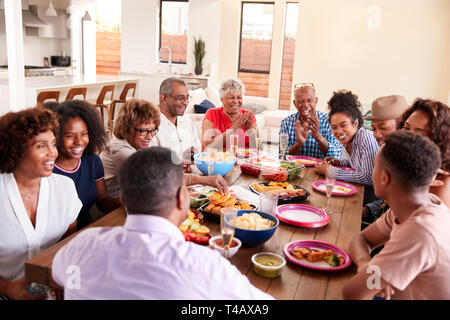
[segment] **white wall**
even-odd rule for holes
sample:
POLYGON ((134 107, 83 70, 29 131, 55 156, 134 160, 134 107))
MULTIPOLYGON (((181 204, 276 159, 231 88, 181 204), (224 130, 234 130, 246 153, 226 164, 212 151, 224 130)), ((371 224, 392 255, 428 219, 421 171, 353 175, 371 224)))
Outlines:
MULTIPOLYGON (((299 4, 299 14, 293 82, 315 82, 319 99, 319 109, 326 110, 326 104, 335 90, 346 88, 358 94, 362 103, 369 104, 377 97, 396 93, 404 95, 410 103, 417 97, 431 98, 450 103, 450 1, 446 0, 318 0, 301 0, 299 4), (381 10, 381 29, 367 29, 367 23, 370 16, 367 11, 370 5, 377 5, 381 10)), ((219 80, 228 77, 237 77, 238 61, 240 16, 241 0, 227 0, 222 2, 222 15, 220 39, 219 80)), ((276 91, 269 89, 269 95, 276 100, 276 91)), ((279 70, 271 68, 271 82, 273 73, 279 70)))
POLYGON ((90 37, 85 35, 84 40, 84 44, 85 74, 93 76, 96 74, 96 49, 95 26, 95 0, 72 0, 70 8, 70 18, 71 40, 72 63, 74 70, 74 75, 81 75, 82 71, 83 46, 82 45, 82 18, 87 10, 92 20, 90 23, 91 25, 89 29, 92 33, 90 37))
MULTIPOLYGON (((167 64, 160 64, 158 61, 159 39, 159 0, 122 0, 122 17, 121 72, 154 73, 159 71, 168 72, 167 64)), ((211 78, 210 82, 214 82, 217 77, 217 63, 219 60, 220 29, 221 11, 221 0, 189 0, 189 13, 187 61, 186 65, 173 64, 173 71, 179 73, 185 73, 194 72, 193 42, 194 35, 197 39, 200 35, 206 42, 206 54, 204 64, 204 73, 211 73, 211 78)))
POLYGON ((347 0, 343 1, 321 0, 303 0, 300 4, 299 26, 298 30, 294 71, 294 82, 311 81, 317 84, 319 94, 322 98, 322 106, 330 98, 334 90, 346 88, 359 95, 361 102, 369 103, 377 97, 392 94, 403 94, 410 103, 417 97, 430 98, 446 101, 450 87, 449 49, 450 33, 450 1, 446 0, 377 0, 347 0), (366 26, 377 16, 367 11, 369 6, 374 4, 379 7, 379 29, 371 29, 366 26))

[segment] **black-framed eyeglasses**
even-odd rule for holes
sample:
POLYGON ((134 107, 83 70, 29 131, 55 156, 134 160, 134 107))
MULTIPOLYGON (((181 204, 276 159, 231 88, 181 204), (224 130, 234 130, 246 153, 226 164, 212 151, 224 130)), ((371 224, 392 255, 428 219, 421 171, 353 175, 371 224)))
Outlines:
POLYGON ((150 130, 145 129, 133 128, 141 135, 139 136, 144 137, 150 134, 151 135, 153 136, 157 134, 159 130, 159 128, 150 129, 150 130))
POLYGON ((189 101, 191 98, 191 96, 180 96, 166 95, 169 96, 180 102, 189 102, 189 101))

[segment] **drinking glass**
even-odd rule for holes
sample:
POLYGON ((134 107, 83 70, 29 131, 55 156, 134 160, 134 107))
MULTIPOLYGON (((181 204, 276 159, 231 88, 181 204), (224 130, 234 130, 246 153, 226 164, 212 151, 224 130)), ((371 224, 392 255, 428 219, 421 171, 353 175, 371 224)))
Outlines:
POLYGON ((288 141, 289 137, 288 134, 280 134, 279 139, 280 137, 280 146, 281 156, 281 160, 284 160, 286 150, 288 145, 288 141))
POLYGON ((259 197, 259 207, 261 211, 274 215, 278 204, 278 195, 270 192, 260 192, 259 197))
POLYGON ((231 207, 225 207, 221 209, 221 216, 220 225, 221 233, 223 241, 224 249, 224 255, 227 260, 228 258, 228 252, 235 232, 235 228, 231 221, 237 217, 238 209, 231 207))
POLYGON ((263 150, 262 151, 263 147, 263 143, 262 138, 258 137, 256 139, 256 146, 257 158, 261 157, 260 156, 260 154, 263 150))
POLYGON ((333 214, 334 213, 332 210, 328 209, 331 197, 334 187, 336 181, 336 177, 338 172, 338 168, 331 165, 327 165, 326 170, 325 182, 326 184, 326 206, 324 210, 329 214, 333 214))
POLYGON ((213 175, 214 170, 214 166, 216 159, 216 149, 214 148, 208 148, 206 154, 206 161, 208 173, 208 177, 209 176, 213 175))
POLYGON ((229 147, 230 153, 234 156, 236 156, 237 149, 238 145, 238 135, 234 134, 231 134, 229 137, 229 147))

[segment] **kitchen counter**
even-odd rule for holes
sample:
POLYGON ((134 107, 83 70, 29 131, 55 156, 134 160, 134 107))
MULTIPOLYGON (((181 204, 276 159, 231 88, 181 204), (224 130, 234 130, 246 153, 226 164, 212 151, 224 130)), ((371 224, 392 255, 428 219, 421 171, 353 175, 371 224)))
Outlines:
MULTIPOLYGON (((48 90, 77 87, 82 86, 86 86, 113 84, 118 82, 135 81, 139 80, 137 77, 123 76, 96 75, 95 77, 90 77, 62 76, 55 76, 33 77, 25 77, 25 87, 42 91, 43 90, 48 90)), ((0 79, 0 85, 9 85, 8 79, 0 79)))
MULTIPOLYGON (((102 75, 97 75, 92 77, 62 76, 26 77, 25 80, 25 84, 26 106, 19 108, 15 108, 15 110, 22 109, 26 107, 31 107, 36 105, 37 97, 41 91, 60 91, 60 102, 64 101, 67 94, 70 88, 79 87, 88 87, 86 99, 89 100, 96 100, 101 89, 104 85, 115 84, 114 98, 118 98, 125 84, 129 82, 137 82, 136 92, 135 96, 139 98, 139 77, 133 76, 126 76, 122 75, 118 76, 102 75)), ((9 107, 9 83, 7 78, 5 79, 0 78, 0 115, 10 111, 9 107)))

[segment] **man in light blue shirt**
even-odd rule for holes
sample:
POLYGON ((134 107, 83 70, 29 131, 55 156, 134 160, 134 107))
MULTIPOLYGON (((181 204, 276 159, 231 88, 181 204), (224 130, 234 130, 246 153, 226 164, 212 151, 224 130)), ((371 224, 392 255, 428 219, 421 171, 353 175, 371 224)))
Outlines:
POLYGON ((151 147, 139 151, 130 156, 121 167, 119 177, 122 201, 128 213, 124 227, 104 228, 90 228, 82 232, 59 250, 54 259, 52 267, 52 274, 55 281, 65 289, 65 299, 150 299, 173 300, 203 300, 207 299, 228 300, 246 299, 250 300, 273 299, 271 296, 254 287, 240 271, 215 250, 186 241, 178 227, 186 217, 190 202, 190 196, 185 186, 182 166, 172 163, 170 149, 158 147, 151 147), (78 282, 73 280, 74 274, 79 276, 78 282))

